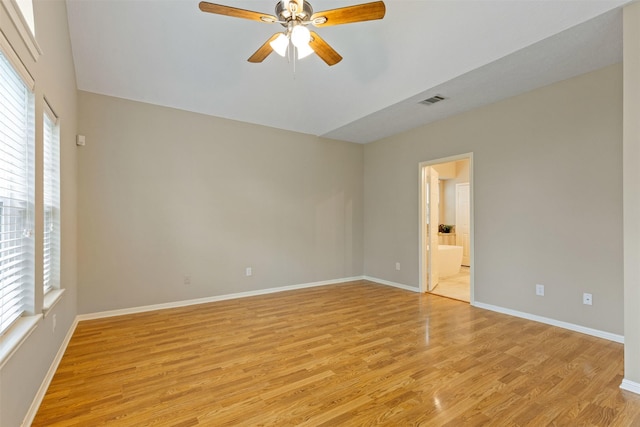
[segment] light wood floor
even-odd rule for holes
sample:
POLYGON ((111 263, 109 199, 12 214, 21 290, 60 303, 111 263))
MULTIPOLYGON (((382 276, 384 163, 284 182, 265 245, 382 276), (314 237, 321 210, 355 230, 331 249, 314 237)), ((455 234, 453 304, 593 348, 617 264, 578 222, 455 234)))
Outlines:
POLYGON ((260 425, 283 426, 303 425, 544 426, 640 426, 640 396, 621 390, 623 345, 557 328, 472 307, 465 303, 432 295, 423 295, 367 282, 349 283, 106 319, 80 322, 36 417, 33 426, 189 426, 260 425))

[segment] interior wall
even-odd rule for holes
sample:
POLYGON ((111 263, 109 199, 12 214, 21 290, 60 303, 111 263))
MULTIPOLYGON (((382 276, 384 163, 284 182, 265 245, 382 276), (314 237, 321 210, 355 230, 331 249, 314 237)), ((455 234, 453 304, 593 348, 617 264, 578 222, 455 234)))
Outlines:
MULTIPOLYGON (((60 300, 46 315, 0 370, 0 426, 20 426, 76 316, 77 250, 76 207, 77 198, 76 185, 77 174, 75 137, 77 112, 75 71, 72 56, 67 23, 66 3, 62 1, 35 1, 34 12, 37 42, 43 52, 38 61, 34 61, 2 6, 0 6, 0 28, 20 57, 35 80, 36 135, 41 134, 43 103, 45 97, 60 119, 61 203, 61 286, 66 289, 60 300), (57 321, 55 331, 53 325, 54 315, 57 321)), ((36 246, 41 242, 42 222, 42 185, 38 182, 42 175, 42 146, 36 144, 36 246)), ((36 286, 41 286, 42 260, 42 248, 37 248, 35 267, 36 286)), ((43 298, 41 288, 37 288, 35 299, 36 313, 41 312, 43 298)))
POLYGON ((366 275, 418 288, 418 228, 419 162, 472 152, 474 177, 475 301, 554 319, 617 334, 623 334, 622 155, 622 66, 618 64, 555 84, 373 143, 365 145, 365 246, 364 267, 366 275), (582 292, 593 293, 593 306, 582 305, 582 292), (535 297, 535 284, 545 284, 545 297, 535 297), (402 271, 395 271, 395 262, 401 262, 402 271))
POLYGON ((363 149, 361 145, 336 141, 79 91, 79 133, 86 135, 86 145, 79 153, 79 312, 84 313, 126 308, 360 276, 363 271, 363 149), (245 276, 246 267, 252 267, 253 276, 245 276), (187 275, 191 284, 184 284, 187 275))
POLYGON ((640 3, 634 3, 625 7, 623 20, 624 36, 623 42, 624 50, 624 141, 623 145, 624 161, 623 167, 624 173, 624 295, 625 341, 624 387, 640 393, 640 322, 640 311, 637 306, 640 299, 640 222, 640 122, 640 53, 640 3))

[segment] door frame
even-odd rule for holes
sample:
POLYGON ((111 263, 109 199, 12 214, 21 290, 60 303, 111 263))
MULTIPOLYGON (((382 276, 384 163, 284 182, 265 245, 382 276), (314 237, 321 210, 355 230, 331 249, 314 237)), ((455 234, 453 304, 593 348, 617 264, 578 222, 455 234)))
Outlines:
POLYGON ((425 257, 420 259, 426 262, 429 267, 425 272, 425 289, 429 292, 433 291, 438 284, 439 278, 439 269, 433 269, 432 266, 438 265, 438 253, 433 251, 434 245, 438 239, 438 226, 433 219, 434 201, 433 197, 434 193, 433 184, 437 185, 436 189, 438 202, 436 206, 438 219, 440 215, 440 182, 438 177, 438 173, 434 168, 427 166, 422 167, 423 175, 423 184, 425 184, 422 192, 423 198, 424 221, 420 222, 424 225, 428 222, 430 226, 423 230, 424 248, 431 247, 430 251, 425 251, 425 257), (427 182, 430 184, 428 202, 426 196, 427 182), (425 208, 429 204, 429 210, 425 208))
POLYGON ((426 277, 428 272, 425 266, 426 246, 426 219, 425 190, 426 180, 425 167, 461 160, 469 160, 470 209, 470 304, 473 305, 475 301, 474 290, 474 275, 475 268, 474 245, 474 193, 473 152, 469 152, 463 154, 442 158, 420 162, 418 170, 419 188, 419 193, 418 197, 419 203, 419 239, 419 290, 421 294, 427 292, 427 282, 426 277))

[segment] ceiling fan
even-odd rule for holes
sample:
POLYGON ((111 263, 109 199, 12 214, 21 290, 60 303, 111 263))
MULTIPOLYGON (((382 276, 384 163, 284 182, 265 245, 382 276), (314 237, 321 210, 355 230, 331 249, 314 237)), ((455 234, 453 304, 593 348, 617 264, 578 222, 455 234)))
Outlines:
POLYGON ((281 0, 276 3, 275 10, 275 15, 268 14, 201 1, 199 7, 201 11, 216 14, 258 21, 266 23, 279 23, 285 28, 284 32, 277 33, 270 37, 247 61, 254 63, 261 63, 274 49, 280 56, 285 56, 291 44, 296 49, 298 59, 304 58, 314 52, 331 67, 343 59, 335 50, 316 33, 307 29, 309 25, 320 27, 380 19, 384 17, 386 9, 383 1, 378 1, 319 12, 314 13, 311 4, 305 0, 281 0))

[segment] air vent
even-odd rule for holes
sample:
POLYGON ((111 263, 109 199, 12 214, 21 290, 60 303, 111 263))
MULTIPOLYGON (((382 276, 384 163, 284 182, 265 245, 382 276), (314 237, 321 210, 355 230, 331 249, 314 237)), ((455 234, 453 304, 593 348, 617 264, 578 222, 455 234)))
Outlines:
POLYGON ((428 98, 420 102, 420 103, 425 105, 429 105, 429 106, 439 102, 445 100, 446 98, 440 95, 435 95, 435 96, 428 98))

